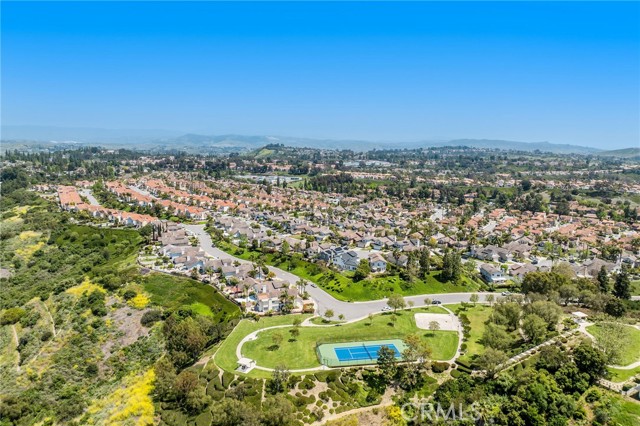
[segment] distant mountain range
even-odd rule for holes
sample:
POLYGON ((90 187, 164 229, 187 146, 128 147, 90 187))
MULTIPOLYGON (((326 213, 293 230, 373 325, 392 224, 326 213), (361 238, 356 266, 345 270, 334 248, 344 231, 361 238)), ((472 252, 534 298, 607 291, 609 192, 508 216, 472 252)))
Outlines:
POLYGON ((544 142, 526 142, 480 139, 427 140, 410 142, 394 142, 390 141, 378 142, 359 140, 343 140, 321 139, 275 136, 219 135, 185 134, 179 131, 155 129, 113 129, 40 126, 24 126, 2 125, 3 149, 13 149, 28 145, 43 148, 54 146, 79 145, 101 146, 118 148, 123 147, 157 152, 169 150, 181 150, 189 152, 204 152, 209 153, 253 150, 266 145, 277 143, 285 146, 330 149, 348 149, 358 151, 377 149, 412 149, 432 147, 457 146, 486 149, 510 150, 530 152, 537 151, 564 154, 593 154, 634 158, 640 148, 631 148, 623 150, 607 151, 582 146, 544 142))

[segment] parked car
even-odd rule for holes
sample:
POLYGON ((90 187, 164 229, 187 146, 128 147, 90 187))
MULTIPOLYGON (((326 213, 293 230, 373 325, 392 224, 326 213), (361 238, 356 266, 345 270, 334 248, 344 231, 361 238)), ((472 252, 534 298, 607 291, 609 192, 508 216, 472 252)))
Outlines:
POLYGON ((317 285, 314 283, 309 284, 312 286, 310 287, 317 288, 317 285))
POLYGON ((392 310, 392 308, 388 306, 384 306, 382 309, 383 312, 390 311, 392 310))
POLYGON ((442 302, 438 300, 433 300, 432 303, 434 305, 438 305, 442 304, 442 302))
POLYGON ((507 291, 505 291, 500 294, 503 296, 507 296, 511 295, 511 292, 507 291))

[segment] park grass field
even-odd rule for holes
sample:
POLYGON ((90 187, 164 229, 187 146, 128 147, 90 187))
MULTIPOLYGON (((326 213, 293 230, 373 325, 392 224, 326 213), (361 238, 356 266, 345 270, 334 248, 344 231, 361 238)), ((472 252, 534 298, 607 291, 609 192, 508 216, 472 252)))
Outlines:
MULTIPOLYGON (((624 346, 622 350, 621 358, 619 365, 625 366, 631 364, 640 360, 640 330, 634 327, 628 326, 628 337, 629 338, 620 343, 624 346)), ((597 324, 587 327, 588 332, 598 339, 602 332, 602 328, 597 324)))
POLYGON ((260 332, 256 340, 246 342, 243 346, 242 351, 243 356, 256 360, 257 364, 263 367, 272 368, 283 365, 290 369, 302 369, 319 367, 320 363, 316 354, 316 344, 324 343, 389 339, 404 339, 407 335, 417 333, 426 341, 432 351, 432 359, 439 360, 449 360, 455 355, 458 343, 458 336, 456 331, 431 331, 421 330, 416 327, 413 311, 402 311, 395 314, 396 321, 391 320, 395 315, 390 313, 373 316, 372 321, 365 319, 354 323, 325 327, 299 327, 300 334, 294 341, 289 332, 292 327, 272 329, 260 332), (282 341, 278 346, 274 345, 274 334, 281 334, 282 341))
POLYGON ((240 316, 240 309, 211 286, 185 277, 179 277, 171 275, 158 273, 153 273, 144 276, 143 285, 144 290, 149 294, 152 302, 160 306, 170 309, 176 309, 182 307, 189 307, 198 314, 214 317, 224 317, 227 319, 240 316))
POLYGON ((469 362, 476 356, 481 354, 485 351, 485 347, 481 340, 486 327, 485 324, 491 315, 492 309, 490 306, 477 304, 479 305, 469 307, 463 310, 461 305, 456 304, 447 306, 457 314, 455 315, 465 314, 468 318, 470 322, 470 326, 469 339, 466 341, 467 347, 465 354, 460 357, 461 361, 469 362))
MULTIPOLYGON (((249 319, 243 319, 238 324, 222 343, 215 354, 214 359, 215 364, 222 369, 233 373, 237 367, 236 348, 242 339, 249 334, 257 330, 269 327, 281 325, 292 325, 295 318, 299 318, 302 322, 311 315, 282 315, 284 316, 263 317, 256 321, 249 319)), ((264 377, 270 377, 270 373, 265 373, 264 377)), ((251 376, 259 370, 253 370, 251 376)))
POLYGON ((620 382, 625 382, 636 375, 640 374, 640 366, 632 369, 619 369, 608 367, 608 370, 610 375, 609 379, 613 382, 622 383, 620 382))
POLYGON ((254 257, 262 256, 266 264, 280 268, 308 281, 314 282, 338 300, 347 301, 365 301, 381 299, 387 297, 393 293, 409 296, 424 294, 436 294, 456 292, 470 292, 478 290, 480 285, 468 277, 464 276, 459 284, 439 281, 440 271, 432 271, 423 279, 415 279, 410 285, 398 276, 393 275, 385 276, 373 276, 365 280, 355 282, 352 278, 354 273, 340 273, 301 258, 295 257, 281 258, 277 254, 269 253, 263 254, 258 251, 253 251, 249 248, 243 249, 230 243, 220 241, 215 243, 218 248, 232 255, 245 260, 250 260, 254 257))

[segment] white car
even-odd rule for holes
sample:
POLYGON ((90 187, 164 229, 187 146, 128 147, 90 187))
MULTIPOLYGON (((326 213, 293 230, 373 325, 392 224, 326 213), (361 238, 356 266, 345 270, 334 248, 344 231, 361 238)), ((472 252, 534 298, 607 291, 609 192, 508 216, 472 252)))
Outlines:
POLYGON ((382 309, 383 312, 390 311, 392 310, 392 308, 388 306, 384 306, 382 309))
POLYGON ((503 296, 507 296, 511 295, 511 292, 507 291, 505 291, 500 294, 503 296))

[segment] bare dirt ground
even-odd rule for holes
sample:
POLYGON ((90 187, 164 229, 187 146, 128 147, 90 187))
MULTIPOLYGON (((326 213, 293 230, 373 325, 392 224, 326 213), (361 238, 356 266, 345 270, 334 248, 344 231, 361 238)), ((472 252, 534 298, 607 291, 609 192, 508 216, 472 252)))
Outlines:
MULTIPOLYGON (((122 306, 109 313, 108 319, 110 319, 117 330, 117 338, 108 340, 101 348, 106 360, 110 357, 112 349, 119 347, 125 347, 135 342, 141 337, 148 335, 149 329, 141 325, 140 320, 144 314, 148 309, 138 310, 123 304, 122 306)), ((118 301, 112 297, 107 302, 107 306, 112 306, 118 301)))
POLYGON ((419 328, 429 330, 429 325, 432 321, 436 321, 439 325, 439 330, 443 330, 458 331, 460 324, 458 319, 455 315, 451 314, 418 313, 416 313, 415 316, 416 326, 419 328))

